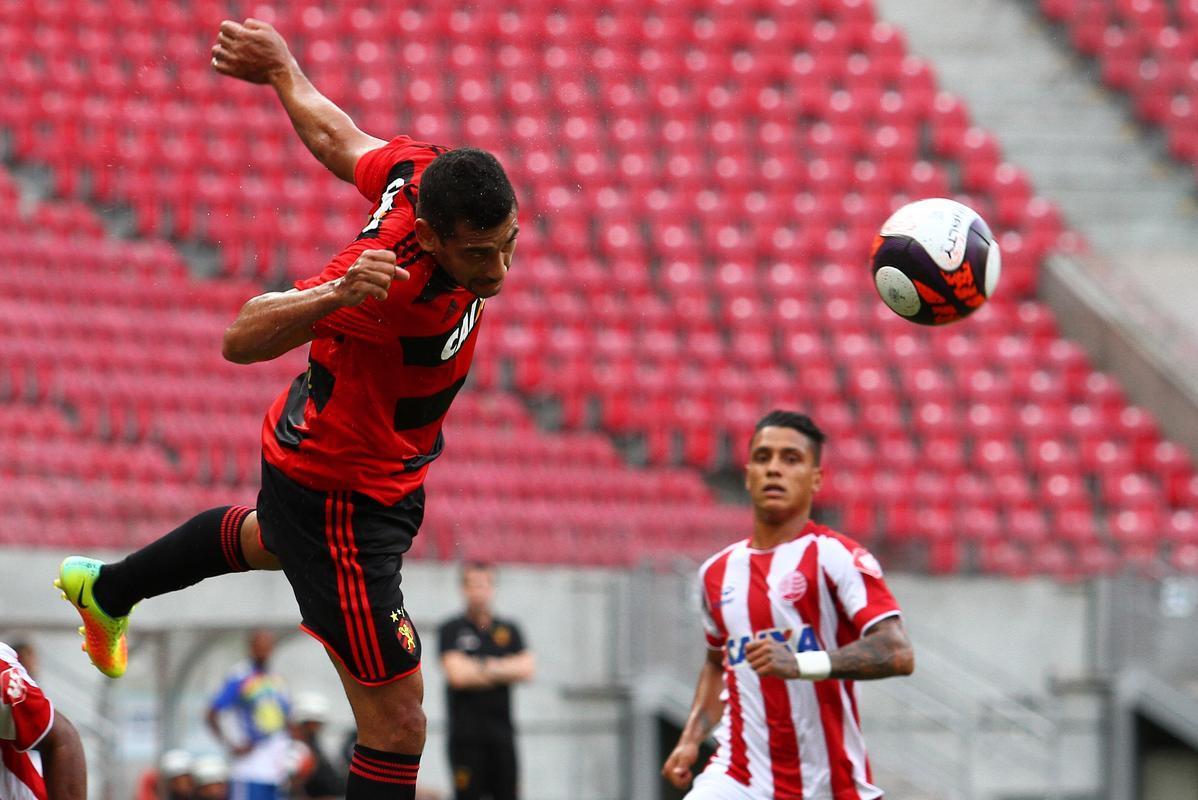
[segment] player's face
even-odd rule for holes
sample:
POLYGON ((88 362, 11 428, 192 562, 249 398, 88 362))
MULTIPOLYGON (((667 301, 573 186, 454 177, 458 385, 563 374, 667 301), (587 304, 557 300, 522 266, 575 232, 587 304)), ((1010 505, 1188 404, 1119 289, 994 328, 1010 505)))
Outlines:
POLYGON ((475 610, 486 611, 490 609, 494 593, 493 574, 487 569, 468 569, 463 576, 462 587, 465 600, 468 607, 475 610))
POLYGON ((513 257, 519 230, 516 211, 514 209, 505 221, 492 228, 476 229, 465 223, 459 223, 454 236, 442 240, 423 219, 417 221, 417 235, 422 246, 458 284, 480 297, 487 298, 497 295, 500 291, 513 257))
POLYGON ((809 513, 814 495, 820 489, 821 471, 816 459, 814 443, 801 432, 788 427, 767 426, 758 431, 751 440, 745 483, 755 509, 772 521, 781 521, 802 513, 809 513))

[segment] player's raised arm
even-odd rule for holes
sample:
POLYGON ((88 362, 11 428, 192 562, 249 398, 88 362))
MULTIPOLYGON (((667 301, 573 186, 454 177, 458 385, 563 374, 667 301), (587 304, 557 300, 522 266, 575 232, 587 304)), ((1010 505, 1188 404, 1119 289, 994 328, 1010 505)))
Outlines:
POLYGON ((270 84, 278 95, 297 133, 308 149, 325 167, 342 180, 353 183, 355 166, 362 155, 383 145, 384 141, 361 131, 344 111, 318 91, 303 73, 282 36, 268 23, 251 18, 242 23, 227 20, 221 23, 216 42, 212 49, 212 63, 217 72, 257 84, 270 84))
POLYGON ((662 774, 674 787, 682 789, 689 785, 693 778, 692 768, 699 756, 699 748, 723 715, 723 704, 719 698, 723 687, 723 650, 709 650, 700 673, 690 713, 675 748, 668 757, 662 769, 662 774))

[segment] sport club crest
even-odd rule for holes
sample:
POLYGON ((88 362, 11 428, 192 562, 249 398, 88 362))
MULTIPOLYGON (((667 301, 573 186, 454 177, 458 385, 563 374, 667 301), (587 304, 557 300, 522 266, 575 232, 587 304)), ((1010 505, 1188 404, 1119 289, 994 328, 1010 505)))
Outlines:
POLYGON ((0 701, 5 705, 14 706, 25 700, 28 692, 28 684, 18 669, 10 668, 0 673, 0 701))
POLYGON ((411 654, 415 654, 417 645, 416 640, 415 631, 409 619, 405 616, 397 627, 396 632, 397 637, 405 649, 411 654))
POLYGON ((778 582, 777 591, 782 600, 788 602, 797 602, 804 597, 808 589, 808 581, 805 575, 796 570, 783 576, 778 582))
POLYGON ((883 576, 881 565, 873 555, 864 548, 858 547, 852 551, 853 566, 860 572, 875 578, 879 579, 883 576))
POLYGON ((495 644, 502 648, 506 647, 512 642, 512 635, 511 630, 506 626, 499 624, 492 633, 492 639, 495 644))

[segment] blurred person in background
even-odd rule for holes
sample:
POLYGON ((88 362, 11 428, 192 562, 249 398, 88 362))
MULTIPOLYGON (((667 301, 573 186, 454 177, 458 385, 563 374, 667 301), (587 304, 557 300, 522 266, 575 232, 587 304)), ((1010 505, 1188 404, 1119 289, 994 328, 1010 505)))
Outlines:
POLYGON ((195 785, 195 800, 231 800, 229 779, 230 775, 228 765, 222 757, 215 755, 206 755, 196 759, 192 769, 195 785))
POLYGON ((328 720, 329 701, 324 695, 313 692, 303 692, 296 695, 292 708, 290 731, 296 746, 295 763, 291 795, 297 798, 330 798, 344 796, 346 787, 344 768, 333 763, 320 740, 322 731, 328 720))
POLYGON ((511 707, 511 685, 532 679, 535 671, 534 655, 526 648, 520 629, 512 620, 496 617, 492 609, 495 584, 493 567, 482 562, 464 565, 461 576, 461 589, 465 605, 464 614, 444 622, 439 631, 441 659, 448 687, 449 755, 456 800, 514 800, 518 794, 518 767, 511 707))
POLYGON ((195 793, 195 782, 192 773, 194 759, 189 752, 181 749, 172 749, 163 754, 159 762, 158 774, 159 796, 163 800, 192 800, 195 793))
POLYGON ((12 648, 0 641, 0 800, 86 800, 87 791, 85 758, 80 737, 69 719, 55 708, 25 668, 12 648))
POLYGON ((194 800, 194 780, 192 774, 193 757, 188 751, 180 749, 172 749, 165 752, 160 758, 156 767, 147 769, 139 779, 136 794, 136 800, 194 800))
POLYGON ((290 739, 287 730, 288 704, 281 677, 271 672, 269 662, 275 646, 275 637, 269 630, 252 631, 248 639, 248 659, 234 666, 208 708, 206 721, 214 736, 230 753, 229 775, 231 800, 278 800, 287 781, 287 756, 290 739))

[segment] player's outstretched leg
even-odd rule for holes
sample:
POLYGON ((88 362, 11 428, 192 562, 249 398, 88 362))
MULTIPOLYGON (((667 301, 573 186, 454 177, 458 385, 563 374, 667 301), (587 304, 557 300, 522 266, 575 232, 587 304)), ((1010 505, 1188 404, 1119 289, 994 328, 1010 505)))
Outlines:
POLYGON ((279 568, 272 556, 260 547, 255 511, 246 507, 226 506, 202 512, 168 534, 112 565, 91 558, 72 556, 63 561, 55 584, 78 611, 83 622, 84 649, 95 666, 108 677, 119 677, 126 669, 128 616, 134 605, 141 600, 181 589, 213 576, 255 568, 279 568))

